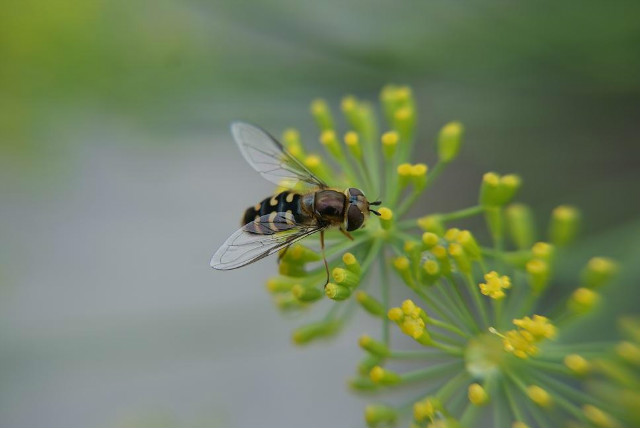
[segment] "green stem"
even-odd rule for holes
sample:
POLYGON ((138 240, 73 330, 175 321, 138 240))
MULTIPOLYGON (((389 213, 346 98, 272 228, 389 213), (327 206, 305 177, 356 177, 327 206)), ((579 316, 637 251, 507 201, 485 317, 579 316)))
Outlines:
POLYGON ((484 212, 484 207, 480 206, 481 205, 476 205, 471 207, 455 211, 449 213, 439 214, 441 221, 446 222, 463 219, 466 218, 481 214, 484 212))
MULTIPOLYGON (((383 249, 379 255, 380 260, 381 278, 381 292, 382 304, 384 308, 385 314, 388 312, 390 299, 389 294, 389 275, 387 263, 383 249)), ((387 316, 383 316, 383 325, 382 330, 383 342, 388 345, 389 344, 390 336, 389 320, 387 316)))
POLYGON ((455 326, 445 322, 434 319, 430 319, 430 323, 437 327, 447 330, 465 339, 469 338, 469 335, 466 334, 456 327, 455 326))
POLYGON ((449 354, 443 352, 437 351, 416 351, 408 350, 406 351, 391 351, 388 357, 394 359, 421 359, 428 360, 436 358, 440 358, 449 357, 449 354))
POLYGON ((448 305, 453 308, 457 312, 458 318, 459 323, 456 325, 459 325, 466 330, 467 333, 472 333, 475 325, 475 323, 471 318, 469 313, 462 302, 462 307, 456 298, 455 294, 451 295, 449 288, 450 284, 444 281, 444 278, 442 281, 438 281, 436 287, 439 289, 440 293, 444 300, 446 300, 448 305))
POLYGON ((446 375, 453 371, 462 370, 462 365, 460 361, 454 361, 431 366, 427 368, 405 373, 400 375, 402 379, 402 383, 406 383, 438 378, 446 375))
POLYGON ((455 356, 461 357, 465 354, 462 348, 458 346, 451 346, 440 343, 441 342, 432 341, 430 345, 445 352, 455 356))
POLYGON ((517 405, 515 401, 514 394, 515 391, 512 392, 512 388, 509 382, 505 381, 506 382, 502 382, 504 393, 506 397, 515 420, 522 422, 526 424, 526 420, 522 411, 517 405))
POLYGON ((462 371, 448 381, 441 387, 439 389, 436 395, 441 401, 443 403, 447 402, 456 391, 458 390, 468 381, 469 377, 468 373, 466 371, 462 371))
POLYGON ((478 288, 474 282, 471 274, 465 274, 464 277, 466 282, 480 313, 485 325, 485 329, 489 327, 489 320, 485 306, 481 298, 478 288))
POLYGON ((451 285, 457 296, 459 301, 463 308, 469 323, 469 325, 475 332, 479 332, 482 330, 478 326, 479 323, 475 321, 472 313, 469 308, 463 295, 459 287, 457 282, 452 275, 447 276, 448 281, 451 285))

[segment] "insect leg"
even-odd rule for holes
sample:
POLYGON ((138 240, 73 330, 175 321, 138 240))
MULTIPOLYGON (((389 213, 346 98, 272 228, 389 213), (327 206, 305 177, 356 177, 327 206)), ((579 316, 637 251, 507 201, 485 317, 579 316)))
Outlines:
POLYGON ((353 236, 347 231, 346 231, 341 226, 339 230, 348 238, 352 241, 354 240, 353 236))
POLYGON ((320 233, 321 248, 322 254, 323 259, 326 271, 326 281, 324 286, 326 287, 330 280, 330 277, 329 268, 325 253, 324 233, 323 229, 320 233))

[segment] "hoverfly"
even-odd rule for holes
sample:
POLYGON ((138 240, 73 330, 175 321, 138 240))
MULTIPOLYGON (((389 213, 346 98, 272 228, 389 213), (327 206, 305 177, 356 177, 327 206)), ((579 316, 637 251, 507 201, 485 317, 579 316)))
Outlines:
POLYGON ((242 221, 242 227, 230 236, 211 258, 210 266, 218 270, 229 270, 239 268, 286 249, 295 242, 320 231, 321 246, 328 282, 329 278, 328 264, 324 253, 324 233, 327 228, 338 227, 348 238, 353 239, 349 232, 362 228, 370 212, 381 215, 369 206, 381 205, 381 201, 369 202, 361 190, 352 187, 342 191, 331 188, 322 180, 316 176, 294 157, 273 137, 261 128, 242 122, 234 122, 231 126, 232 135, 246 161, 267 180, 292 190, 282 192, 266 199, 245 211, 242 221), (294 191, 301 185, 307 188, 306 192, 294 191))

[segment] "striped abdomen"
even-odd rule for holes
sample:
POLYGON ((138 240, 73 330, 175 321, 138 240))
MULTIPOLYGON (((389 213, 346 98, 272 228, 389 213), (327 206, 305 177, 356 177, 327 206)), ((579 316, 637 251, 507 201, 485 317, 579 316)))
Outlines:
POLYGON ((253 207, 248 208, 245 212, 242 221, 242 225, 245 225, 262 216, 277 212, 287 213, 288 211, 292 215, 296 223, 304 223, 304 217, 301 213, 300 203, 301 195, 293 192, 284 191, 275 196, 265 199, 253 207))

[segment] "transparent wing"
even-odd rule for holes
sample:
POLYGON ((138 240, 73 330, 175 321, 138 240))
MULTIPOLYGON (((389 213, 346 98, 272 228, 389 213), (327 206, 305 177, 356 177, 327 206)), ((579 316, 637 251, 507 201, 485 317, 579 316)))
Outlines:
POLYGON ((275 215, 269 215, 262 216, 258 220, 251 222, 239 229, 226 240, 213 256, 210 263, 211 267, 218 270, 229 270, 239 268, 275 253, 281 249, 303 238, 321 230, 324 226, 312 225, 304 225, 296 224, 291 214, 280 212, 275 215))
POLYGON ((293 188, 300 182, 314 186, 324 188, 328 187, 322 180, 317 177, 292 155, 274 138, 261 128, 244 122, 232 122, 231 127, 231 132, 242 154, 249 164, 267 180, 284 187, 293 188))

